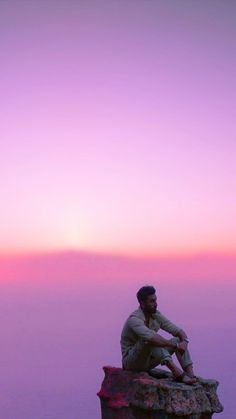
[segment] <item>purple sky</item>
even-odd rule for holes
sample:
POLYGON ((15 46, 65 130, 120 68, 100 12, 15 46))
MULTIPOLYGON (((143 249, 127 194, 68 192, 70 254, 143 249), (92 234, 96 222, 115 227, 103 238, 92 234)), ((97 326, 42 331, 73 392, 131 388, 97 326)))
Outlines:
POLYGON ((235 142, 235 75, 236 3, 231 1, 137 1, 0 1, 1 89, 0 167, 1 171, 0 253, 7 253, 72 249, 142 255, 169 255, 208 252, 234 253, 236 249, 235 142))

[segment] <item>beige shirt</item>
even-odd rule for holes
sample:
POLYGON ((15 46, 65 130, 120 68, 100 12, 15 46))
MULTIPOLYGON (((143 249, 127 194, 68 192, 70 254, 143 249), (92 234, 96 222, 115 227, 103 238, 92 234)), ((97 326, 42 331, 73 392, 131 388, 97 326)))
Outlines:
POLYGON ((143 312, 141 308, 140 308, 131 313, 124 325, 121 336, 121 345, 122 357, 124 358, 139 339, 141 339, 148 342, 157 333, 160 328, 168 332, 174 336, 176 336, 181 329, 165 317, 158 311, 151 316, 148 327, 145 323, 145 317, 143 312))

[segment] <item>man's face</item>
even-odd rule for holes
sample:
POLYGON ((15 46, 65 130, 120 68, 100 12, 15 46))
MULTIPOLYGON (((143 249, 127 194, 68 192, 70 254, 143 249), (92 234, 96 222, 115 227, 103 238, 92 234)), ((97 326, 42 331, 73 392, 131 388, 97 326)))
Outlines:
POLYGON ((141 302, 141 304, 140 305, 143 311, 149 314, 153 314, 156 313, 157 307, 157 299, 156 294, 152 294, 147 297, 145 301, 141 302))

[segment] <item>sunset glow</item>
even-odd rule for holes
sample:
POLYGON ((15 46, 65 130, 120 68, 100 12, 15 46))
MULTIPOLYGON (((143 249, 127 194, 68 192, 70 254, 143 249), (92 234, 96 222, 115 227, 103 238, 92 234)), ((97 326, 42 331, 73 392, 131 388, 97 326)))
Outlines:
POLYGON ((236 171, 235 112, 233 108, 235 90, 235 25, 232 1, 226 8, 223 2, 189 2, 102 2, 59 2, 56 7, 54 2, 2 2, 0 15, 2 56, 1 61, 1 152, 0 157, 1 177, 0 254, 9 254, 71 250, 81 250, 138 256, 171 256, 204 253, 236 254, 236 204, 235 191, 236 171))

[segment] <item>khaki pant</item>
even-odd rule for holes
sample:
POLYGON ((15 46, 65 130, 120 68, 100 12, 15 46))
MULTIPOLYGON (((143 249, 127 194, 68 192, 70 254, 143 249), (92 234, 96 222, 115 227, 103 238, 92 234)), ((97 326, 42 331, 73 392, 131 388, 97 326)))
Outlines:
MULTIPOLYGON (((172 360, 171 355, 173 355, 175 351, 174 349, 165 347, 161 348, 153 345, 140 339, 137 342, 124 358, 123 361, 123 366, 126 370, 139 371, 147 371, 159 365, 164 365, 167 360, 172 360)), ((181 366, 184 370, 187 366, 192 364, 192 361, 188 349, 182 355, 177 352, 177 356, 181 366)), ((180 342, 180 338, 173 338, 169 340, 174 343, 180 342)))

